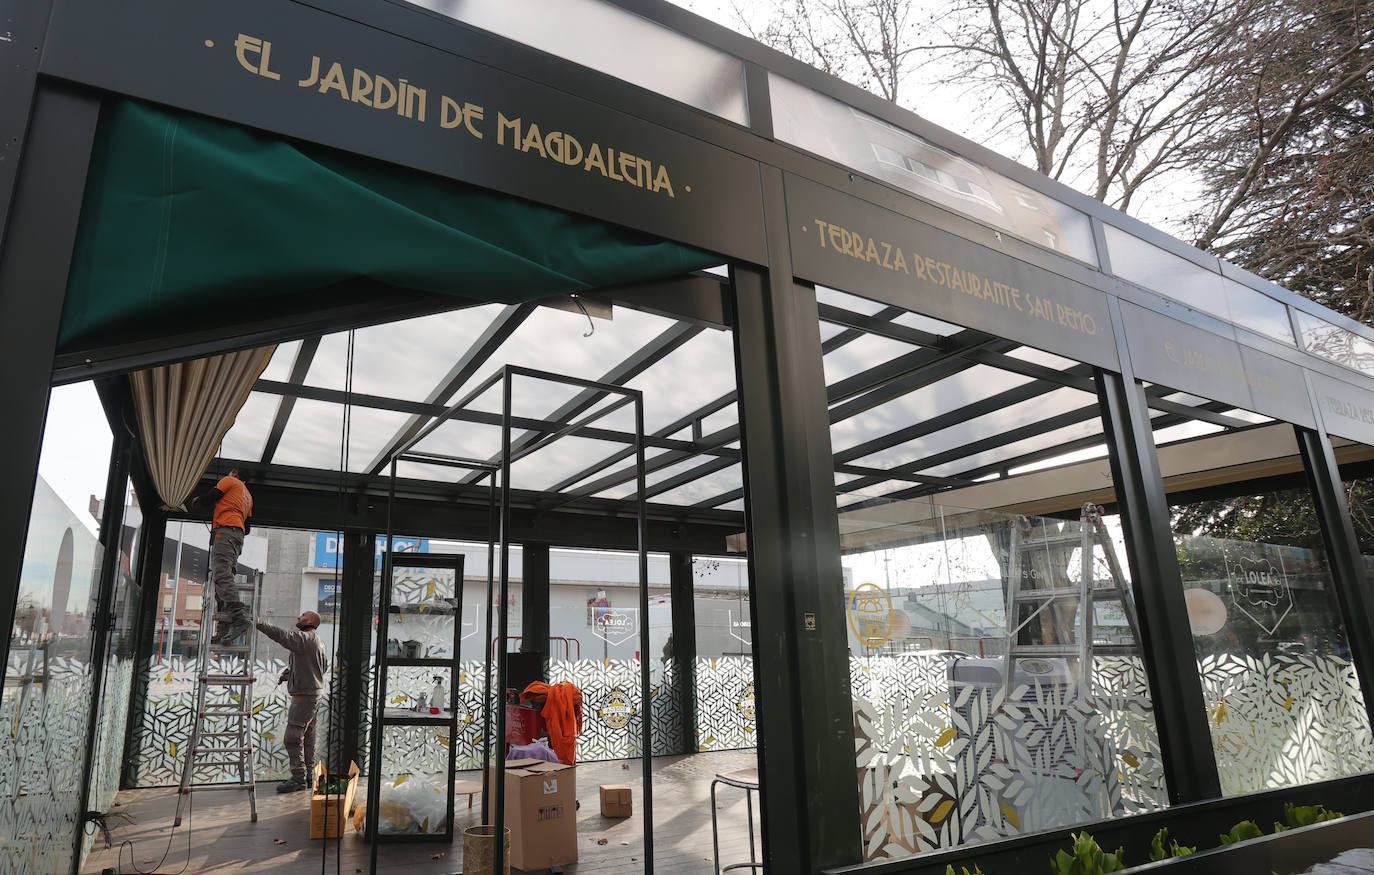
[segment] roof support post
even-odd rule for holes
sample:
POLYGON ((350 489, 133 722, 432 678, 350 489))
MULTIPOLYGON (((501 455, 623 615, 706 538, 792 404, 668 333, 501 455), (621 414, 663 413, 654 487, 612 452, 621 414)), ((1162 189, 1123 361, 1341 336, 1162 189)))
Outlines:
POLYGON ((343 533, 340 554, 340 593, 336 594, 340 629, 338 664, 341 699, 338 714, 337 747, 329 753, 336 758, 329 768, 343 770, 349 762, 358 760, 364 734, 361 717, 371 712, 367 694, 367 679, 371 660, 370 641, 373 624, 373 595, 377 534, 371 531, 343 533))
POLYGON ((0 409, 5 412, 7 427, 0 430, 0 481, 9 485, 6 499, 0 502, 0 631, 0 666, 6 663, 32 504, 21 497, 34 494, 54 355, 67 280, 99 110, 99 99, 58 88, 44 87, 36 94, 23 157, 23 172, 15 188, 5 236, 0 245, 0 374, 0 409))
POLYGON ((1144 391, 1136 381, 1123 352, 1123 375, 1099 369, 1097 376, 1103 422, 1124 534, 1141 639, 1138 643, 1148 679, 1170 803, 1199 801, 1221 797, 1219 774, 1213 752, 1200 676, 1191 637, 1178 560, 1170 523, 1169 503, 1163 484, 1144 391))
POLYGON ((769 272, 732 266, 740 417, 743 435, 751 600, 758 723, 763 849, 770 872, 806 873, 860 861, 859 797, 854 764, 854 739, 838 524, 834 495, 832 457, 815 289, 795 283, 788 254, 781 173, 764 167, 764 190, 770 254, 769 272))
POLYGON ((522 567, 521 580, 521 653, 539 653, 542 679, 548 680, 548 662, 550 658, 550 548, 548 543, 524 542, 521 546, 522 567))
POLYGON ((135 576, 137 608, 133 631, 133 674, 126 727, 120 784, 120 789, 131 789, 137 786, 138 772, 141 763, 143 719, 146 710, 148 689, 156 638, 156 627, 161 586, 162 563, 166 544, 166 515, 154 506, 143 505, 143 518, 135 576))
POLYGON ((682 716, 678 752, 688 754, 697 750, 697 716, 695 690, 695 666, 697 650, 695 620, 693 556, 687 551, 671 551, 669 556, 670 603, 672 622, 671 630, 673 675, 682 716))
POLYGON ((1330 439, 1325 434, 1294 426, 1308 481, 1316 507, 1323 541, 1334 581, 1337 600, 1370 723, 1374 726, 1374 597, 1368 592, 1364 561, 1346 502, 1343 483, 1330 439))

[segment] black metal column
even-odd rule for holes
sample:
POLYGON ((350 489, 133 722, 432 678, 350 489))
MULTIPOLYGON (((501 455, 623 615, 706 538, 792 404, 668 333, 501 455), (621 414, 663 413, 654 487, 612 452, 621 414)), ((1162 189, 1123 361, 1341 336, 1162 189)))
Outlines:
POLYGON ((361 717, 364 713, 371 713, 367 693, 371 656, 371 638, 373 627, 373 594, 376 533, 345 533, 342 540, 339 615, 340 645, 335 659, 339 660, 340 692, 340 730, 338 752, 340 762, 331 764, 331 769, 345 769, 348 762, 357 762, 364 732, 361 717))
POLYGON ((739 266, 732 267, 739 405, 742 431, 759 741, 763 848, 770 872, 805 873, 861 861, 860 817, 837 514, 817 304, 814 289, 793 282, 786 230, 781 173, 764 167, 765 215, 768 223, 770 272, 739 266))
POLYGON ((695 622, 693 559, 691 553, 678 551, 669 553, 670 595, 672 619, 672 658, 677 695, 681 706, 682 722, 681 753, 693 753, 697 748, 697 706, 695 692, 696 633, 695 622))
POLYGON ((160 510, 144 505, 141 544, 135 567, 135 581, 139 594, 138 610, 133 632, 134 670, 126 728, 123 760, 120 783, 121 789, 130 789, 136 786, 141 757, 141 736, 156 637, 156 624, 161 587, 162 562, 165 549, 167 517, 160 510))
POLYGON ((546 543, 526 543, 521 544, 522 554, 521 590, 522 596, 521 616, 522 624, 520 652, 539 654, 542 675, 547 679, 547 664, 550 657, 550 546, 546 543))
POLYGON ((1220 782, 1207 722, 1206 708, 1191 636, 1178 561, 1170 523, 1170 508, 1163 484, 1143 390, 1129 373, 1125 376, 1098 369, 1097 382, 1118 505, 1122 519, 1141 636, 1139 644, 1149 683, 1169 797, 1173 804, 1221 797, 1220 782))
POLYGON ((31 506, 21 497, 34 494, 51 373, 68 272, 99 109, 98 100, 62 89, 44 87, 35 99, 21 176, 15 188, 6 235, 0 247, 0 374, 0 409, 5 411, 6 427, 0 430, 0 481, 6 484, 6 500, 0 502, 0 630, 0 665, 6 664, 31 506))
POLYGON ((1323 434, 1295 426, 1295 431, 1319 519, 1324 544, 1332 572, 1339 607, 1370 722, 1374 725, 1374 596, 1368 591, 1368 577, 1346 501, 1343 483, 1330 440, 1323 434))
MULTIPOLYGON (((119 562, 132 439, 125 429, 115 427, 100 524, 99 537, 103 550, 97 585, 97 600, 91 624, 92 638, 89 663, 90 667, 91 689, 82 768, 78 812, 86 812, 89 806, 93 766, 104 696, 103 683, 108 662, 109 634, 115 622, 113 610, 115 576, 119 562)), ((78 874, 84 831, 78 828, 75 833, 71 871, 74 875, 78 874)))

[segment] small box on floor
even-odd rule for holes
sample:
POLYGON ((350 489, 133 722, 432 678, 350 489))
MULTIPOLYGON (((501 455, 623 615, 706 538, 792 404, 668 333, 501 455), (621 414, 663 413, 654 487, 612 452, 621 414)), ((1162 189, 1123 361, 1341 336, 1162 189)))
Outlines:
POLYGON ((632 816, 632 800, 630 787, 623 785, 603 785, 599 787, 600 797, 600 807, 602 816, 620 818, 632 816))
POLYGON ((309 835, 311 839, 336 837, 342 835, 347 819, 347 813, 352 807, 357 787, 359 772, 357 764, 351 761, 346 776, 346 782, 342 789, 327 794, 322 792, 322 782, 328 777, 323 763, 317 763, 313 772, 309 835))
POLYGON ((506 761, 505 766, 505 824, 511 831, 510 863, 513 869, 540 871, 549 867, 578 862, 577 840, 575 766, 530 759, 506 761))

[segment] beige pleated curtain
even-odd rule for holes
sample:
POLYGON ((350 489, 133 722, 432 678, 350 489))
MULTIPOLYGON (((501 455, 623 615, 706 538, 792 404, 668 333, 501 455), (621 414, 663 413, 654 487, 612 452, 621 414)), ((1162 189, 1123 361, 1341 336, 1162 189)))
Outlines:
POLYGON ((139 371, 130 376, 139 429, 149 471, 165 509, 180 509, 209 465, 257 379, 270 360, 276 346, 243 351, 139 371))

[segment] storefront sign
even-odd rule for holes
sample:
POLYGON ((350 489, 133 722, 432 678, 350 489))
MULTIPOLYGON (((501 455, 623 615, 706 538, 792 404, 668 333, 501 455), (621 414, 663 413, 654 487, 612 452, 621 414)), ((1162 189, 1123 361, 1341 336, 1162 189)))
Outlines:
MULTIPOLYGON (((766 260, 758 164, 736 154, 573 95, 421 43, 302 4, 253 0, 232 4, 144 0, 115 4, 86 0, 58 0, 41 72, 361 154, 535 200, 758 263, 766 260)), ((440 21, 416 9, 412 23, 426 26, 426 37, 457 46, 476 39, 462 25, 440 21)))
POLYGON ((1133 368, 1141 379, 1307 427, 1314 427, 1315 421, 1300 367, 1267 354, 1245 347, 1234 341, 1124 301, 1120 305, 1133 368))
POLYGON ((618 645, 635 637, 638 632, 638 608, 609 608, 598 611, 592 634, 612 645, 618 645))
MULTIPOLYGON (((315 533, 313 567, 322 568, 337 568, 339 563, 339 538, 337 533, 327 532, 315 533)), ((398 552, 429 553, 429 539, 419 538, 393 537, 393 549, 398 552)), ((374 548, 375 568, 380 570, 383 556, 386 550, 387 540, 385 536, 377 536, 374 548)))
POLYGON ((1273 635, 1283 620, 1293 608, 1293 596, 1281 563, 1277 566, 1265 555, 1245 555, 1228 552, 1224 557, 1231 599, 1234 606, 1269 635, 1273 635))
POLYGON ((920 222, 790 174, 785 179, 794 272, 798 277, 950 322, 1035 346, 1079 361, 1114 369, 1119 367, 1106 296, 1102 292, 920 222))
POLYGON ((1374 445, 1374 393, 1316 372, 1309 372, 1325 428, 1331 434, 1361 442, 1367 445, 1374 445))

